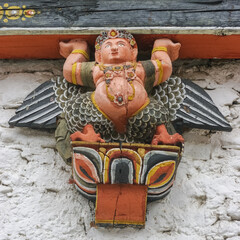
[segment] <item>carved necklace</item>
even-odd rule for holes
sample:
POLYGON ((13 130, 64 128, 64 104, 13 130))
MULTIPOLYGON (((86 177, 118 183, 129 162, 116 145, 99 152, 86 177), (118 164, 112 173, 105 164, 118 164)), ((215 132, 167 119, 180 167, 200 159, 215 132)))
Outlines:
POLYGON ((128 96, 128 100, 131 101, 134 99, 135 95, 135 89, 133 84, 133 80, 135 80, 136 76, 136 68, 137 64, 136 62, 131 64, 126 65, 106 66, 102 64, 100 64, 98 65, 100 70, 102 70, 104 74, 104 79, 106 83, 106 89, 107 97, 113 102, 119 106, 122 106, 124 103, 124 97, 122 93, 117 93, 113 95, 110 94, 108 89, 110 85, 111 81, 114 77, 114 73, 115 74, 119 75, 123 70, 125 72, 125 76, 132 89, 132 95, 128 96))

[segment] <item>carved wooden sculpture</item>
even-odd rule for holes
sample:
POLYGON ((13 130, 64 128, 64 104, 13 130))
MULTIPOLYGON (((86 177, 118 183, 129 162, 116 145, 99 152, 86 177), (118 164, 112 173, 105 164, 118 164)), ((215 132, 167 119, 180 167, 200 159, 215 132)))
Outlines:
POLYGON ((177 60, 180 47, 179 43, 174 44, 170 39, 159 39, 155 41, 152 52, 151 60, 137 62, 138 47, 134 37, 126 31, 113 29, 102 33, 96 40, 95 47, 95 61, 89 63, 89 48, 87 42, 77 38, 67 43, 60 42, 60 52, 66 59, 63 70, 65 79, 58 78, 45 83, 40 86, 26 98, 14 117, 8 122, 13 126, 41 128, 49 128, 56 127, 57 149, 66 162, 72 163, 73 171, 73 182, 78 190, 86 197, 96 201, 96 224, 105 226, 128 225, 141 226, 145 225, 146 201, 152 201, 167 196, 172 186, 183 149, 183 139, 181 135, 175 132, 174 128, 192 127, 228 131, 232 129, 205 91, 190 81, 171 76, 172 70, 172 61, 177 60))

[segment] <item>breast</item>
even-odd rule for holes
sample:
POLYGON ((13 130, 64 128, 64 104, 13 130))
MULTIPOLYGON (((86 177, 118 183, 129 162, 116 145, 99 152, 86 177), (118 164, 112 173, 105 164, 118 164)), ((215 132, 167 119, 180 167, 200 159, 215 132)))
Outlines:
POLYGON ((135 80, 130 83, 125 79, 120 77, 117 77, 112 80, 110 84, 108 84, 104 81, 102 81, 97 85, 95 93, 95 102, 100 110, 114 123, 115 127, 118 132, 125 132, 128 119, 135 113, 139 111, 146 103, 148 101, 148 97, 144 87, 138 79, 135 80))

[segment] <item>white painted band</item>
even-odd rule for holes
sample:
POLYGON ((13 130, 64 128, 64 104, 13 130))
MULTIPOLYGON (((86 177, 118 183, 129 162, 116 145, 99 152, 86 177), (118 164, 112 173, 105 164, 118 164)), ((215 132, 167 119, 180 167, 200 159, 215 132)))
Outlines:
MULTIPOLYGON (((124 27, 125 30, 127 30, 133 34, 198 34, 219 35, 236 35, 240 34, 240 27, 228 27, 222 28, 224 27, 164 27, 158 26, 160 27, 124 27)), ((81 27, 72 27, 70 28, 4 28, 0 30, 0 35, 54 35, 58 34, 63 35, 94 35, 99 33, 104 30, 112 29, 108 27, 104 28, 100 27, 91 27, 87 28, 81 27)), ((124 29, 122 28, 114 28, 117 29, 124 29)))

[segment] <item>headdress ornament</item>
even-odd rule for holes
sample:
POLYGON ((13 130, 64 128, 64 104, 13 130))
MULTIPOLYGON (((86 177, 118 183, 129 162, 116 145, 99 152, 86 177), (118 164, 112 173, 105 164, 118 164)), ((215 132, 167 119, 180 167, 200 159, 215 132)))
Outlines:
POLYGON ((102 47, 101 46, 106 40, 111 39, 118 38, 122 38, 128 40, 128 41, 132 47, 134 47, 136 43, 135 39, 134 39, 133 35, 125 30, 120 30, 112 29, 108 31, 103 31, 97 38, 95 44, 95 49, 98 50, 102 47))

